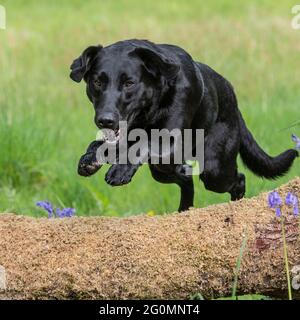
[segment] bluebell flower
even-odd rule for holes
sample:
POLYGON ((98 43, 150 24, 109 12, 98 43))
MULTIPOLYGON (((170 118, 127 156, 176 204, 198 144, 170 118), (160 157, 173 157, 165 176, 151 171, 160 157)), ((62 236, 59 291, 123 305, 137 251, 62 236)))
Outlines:
POLYGON ((56 216, 60 218, 69 217, 71 217, 75 215, 75 209, 73 208, 66 208, 62 209, 58 208, 56 210, 56 216))
POLYGON ((56 208, 55 215, 57 217, 62 218, 63 217, 61 211, 63 211, 59 208, 56 208))
POLYGON ((295 216, 299 215, 298 199, 297 196, 295 196, 292 192, 288 192, 288 193, 285 200, 286 205, 289 205, 287 206, 293 207, 293 212, 295 216))
POLYGON ((48 201, 39 201, 35 204, 39 207, 40 207, 48 212, 48 218, 51 218, 53 215, 53 208, 50 202, 48 201))
POLYGON ((63 208, 65 216, 67 217, 71 217, 75 215, 76 210, 73 208, 65 208, 64 210, 63 208))
POLYGON ((278 217, 282 216, 281 215, 281 210, 280 208, 282 204, 282 201, 278 193, 279 192, 274 191, 270 193, 269 194, 268 199, 268 203, 270 208, 275 209, 276 215, 278 217))
POLYGON ((292 134, 292 139, 296 144, 295 148, 300 150, 300 138, 294 134, 292 134))
POLYGON ((56 208, 55 212, 52 205, 49 201, 39 201, 35 204, 48 212, 48 218, 52 218, 53 216, 61 218, 66 217, 71 217, 75 215, 75 209, 73 208, 62 208, 64 209, 56 208))

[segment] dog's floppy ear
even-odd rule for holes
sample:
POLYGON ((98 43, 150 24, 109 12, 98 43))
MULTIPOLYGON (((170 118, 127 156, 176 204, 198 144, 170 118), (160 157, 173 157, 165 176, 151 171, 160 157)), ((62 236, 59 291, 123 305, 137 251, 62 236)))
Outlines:
POLYGON ((102 47, 103 46, 100 45, 96 46, 91 46, 85 49, 82 53, 78 58, 74 60, 70 67, 71 71, 70 76, 70 78, 76 82, 80 82, 86 73, 89 69, 91 65, 91 63, 97 54, 102 48, 102 47))
POLYGON ((142 47, 138 47, 131 51, 129 55, 136 55, 142 60, 147 71, 154 76, 156 76, 159 74, 163 75, 167 80, 171 80, 175 79, 180 69, 180 66, 170 59, 166 58, 163 54, 159 53, 147 48, 142 47))

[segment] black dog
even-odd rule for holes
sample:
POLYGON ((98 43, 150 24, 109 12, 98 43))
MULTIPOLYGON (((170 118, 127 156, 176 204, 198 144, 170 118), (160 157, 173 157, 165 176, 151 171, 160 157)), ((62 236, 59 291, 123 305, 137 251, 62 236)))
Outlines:
MULTIPOLYGON (((180 129, 205 129, 204 170, 200 177, 207 189, 219 193, 229 192, 232 200, 241 199, 245 193, 245 176, 237 171, 237 158, 238 152, 247 167, 257 175, 269 179, 274 179, 286 173, 298 155, 298 151, 290 149, 275 157, 271 157, 260 148, 247 128, 238 107, 236 98, 232 85, 224 78, 205 64, 195 62, 187 52, 176 46, 164 44, 157 45, 145 40, 129 40, 118 42, 107 47, 95 46, 88 47, 72 64, 70 78, 79 83, 83 78, 87 84, 87 94, 95 109, 95 122, 98 127, 117 130, 119 121, 127 121, 129 129, 136 128, 149 129, 153 128, 180 129)), ((163 183, 176 183, 181 189, 180 211, 188 209, 193 203, 194 192, 192 177, 185 174, 184 165, 150 165, 150 169, 154 179, 163 183)), ((129 183, 139 167, 137 164, 113 164, 105 176, 106 183, 115 186, 129 183)), ((87 176, 94 174, 100 167, 95 154, 100 142, 95 140, 89 147, 86 154, 81 157, 78 170, 80 175, 87 176)))

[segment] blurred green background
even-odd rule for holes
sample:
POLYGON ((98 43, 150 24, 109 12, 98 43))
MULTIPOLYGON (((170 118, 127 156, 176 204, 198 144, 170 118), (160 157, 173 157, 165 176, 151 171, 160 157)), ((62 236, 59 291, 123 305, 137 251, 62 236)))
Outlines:
MULTIPOLYGON (((100 43, 106 45, 122 39, 135 38, 147 39, 160 43, 172 43, 183 47, 196 59, 209 65, 232 82, 235 88, 241 109, 248 126, 261 146, 272 155, 294 146, 290 138, 291 132, 300 134, 300 126, 284 130, 299 119, 300 79, 299 69, 300 31, 291 29, 291 11, 294 1, 253 0, 249 1, 201 0, 151 0, 91 0, 87 1, 51 0, 8 0, 0 2, 7 10, 7 29, 0 32, 0 211, 36 215, 44 214, 34 206, 36 201, 48 199, 57 205, 76 207, 78 215, 129 215, 152 211, 156 213, 171 212, 177 209, 179 201, 179 191, 176 186, 159 184, 152 179, 146 166, 139 170, 132 183, 127 186, 114 188, 105 184, 103 176, 107 168, 102 168, 101 172, 90 178, 79 177, 76 172, 78 159, 97 132, 93 121, 94 111, 85 94, 84 84, 77 85, 69 79, 69 65, 88 45, 100 43)), ((247 176, 247 198, 265 190, 270 190, 300 173, 298 161, 288 175, 276 181, 267 181, 256 177, 240 165, 247 176)), ((206 191, 195 176, 196 191, 195 206, 200 207, 229 200, 229 194, 222 195, 206 191)))

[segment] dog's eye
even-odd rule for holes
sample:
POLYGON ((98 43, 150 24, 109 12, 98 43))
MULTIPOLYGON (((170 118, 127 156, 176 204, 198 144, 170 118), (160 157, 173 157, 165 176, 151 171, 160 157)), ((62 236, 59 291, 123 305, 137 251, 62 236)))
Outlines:
POLYGON ((134 82, 130 80, 128 80, 124 82, 123 85, 124 88, 129 88, 133 86, 134 84, 134 82))
POLYGON ((98 79, 97 79, 93 81, 94 86, 98 89, 100 89, 102 86, 102 82, 98 79))

